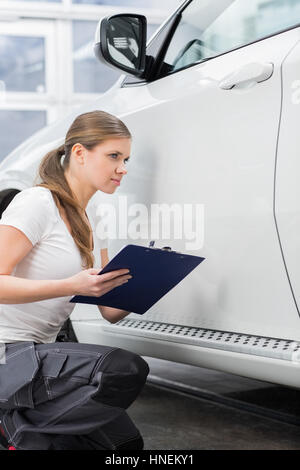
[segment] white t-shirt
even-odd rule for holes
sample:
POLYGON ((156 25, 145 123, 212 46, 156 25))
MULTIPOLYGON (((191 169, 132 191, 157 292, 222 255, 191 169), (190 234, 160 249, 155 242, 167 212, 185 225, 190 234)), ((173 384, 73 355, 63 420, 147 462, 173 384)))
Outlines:
MULTIPOLYGON (((33 248, 15 267, 11 275, 22 278, 40 280, 47 280, 63 279, 74 275, 83 269, 79 250, 65 223, 61 217, 50 190, 43 187, 31 187, 17 194, 3 213, 0 220, 0 224, 13 226, 22 231, 33 244, 33 248)), ((32 341, 40 343, 50 343, 55 341, 58 333, 66 320, 72 312, 76 304, 68 302, 73 296, 68 296, 21 304, 0 304, 0 342, 32 341)), ((87 209, 89 220, 93 230, 94 252, 107 247, 107 240, 101 240, 96 237, 95 221, 87 209)))

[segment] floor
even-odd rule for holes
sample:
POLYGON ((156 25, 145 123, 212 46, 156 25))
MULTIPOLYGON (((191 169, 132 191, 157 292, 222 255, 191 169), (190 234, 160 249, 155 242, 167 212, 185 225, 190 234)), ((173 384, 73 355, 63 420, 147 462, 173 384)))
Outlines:
MULTIPOLYGON (((145 442, 145 449, 202 450, 300 450, 300 427, 293 424, 287 424, 265 417, 260 416, 224 405, 189 396, 184 393, 170 391, 153 384, 147 383, 136 401, 128 408, 128 413, 140 430, 145 442)), ((201 368, 145 357, 150 367, 149 379, 154 376, 186 384, 213 393, 281 411, 300 418, 300 390, 291 389, 263 382, 201 368)))

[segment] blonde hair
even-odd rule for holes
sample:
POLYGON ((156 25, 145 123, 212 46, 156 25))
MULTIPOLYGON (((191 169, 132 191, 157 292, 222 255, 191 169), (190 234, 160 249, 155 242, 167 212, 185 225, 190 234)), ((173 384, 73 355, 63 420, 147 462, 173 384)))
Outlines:
POLYGON ((80 252, 84 264, 82 266, 84 270, 94 266, 94 261, 93 248, 90 241, 90 229, 82 215, 82 208, 71 190, 63 172, 69 167, 71 151, 74 144, 79 143, 83 145, 87 150, 91 150, 96 146, 108 139, 113 138, 131 138, 131 134, 125 124, 115 116, 103 111, 96 111, 80 114, 74 121, 67 132, 64 144, 57 148, 47 153, 41 161, 38 172, 41 182, 35 186, 47 187, 50 190, 58 209, 60 204, 64 209, 68 220, 71 226, 71 234, 80 252), (62 165, 60 160, 63 155, 65 156, 62 165))

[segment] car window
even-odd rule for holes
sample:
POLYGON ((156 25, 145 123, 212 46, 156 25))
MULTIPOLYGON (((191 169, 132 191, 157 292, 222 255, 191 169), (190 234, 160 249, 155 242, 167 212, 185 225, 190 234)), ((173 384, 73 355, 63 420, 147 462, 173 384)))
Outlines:
POLYGON ((294 26, 300 23, 300 0, 193 0, 182 13, 181 19, 166 52, 162 69, 164 75, 173 73, 179 70, 258 40, 294 26))

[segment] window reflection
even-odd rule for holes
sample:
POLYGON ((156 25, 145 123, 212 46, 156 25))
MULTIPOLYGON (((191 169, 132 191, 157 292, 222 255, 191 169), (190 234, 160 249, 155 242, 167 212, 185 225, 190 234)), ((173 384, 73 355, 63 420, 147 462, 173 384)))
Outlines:
POLYGON ((44 39, 39 37, 32 37, 10 36, 0 35, 0 81, 5 82, 6 91, 17 92, 45 92, 45 48, 44 39))
POLYGON ((184 11, 180 22, 168 49, 165 59, 165 70, 169 73, 250 43, 300 23, 300 5, 299 0, 253 0, 249 3, 242 0, 224 0, 220 1, 194 0, 184 11))
POLYGON ((0 135, 0 161, 11 151, 34 133, 46 125, 46 111, 9 110, 0 110, 0 126, 1 130, 0 135))

